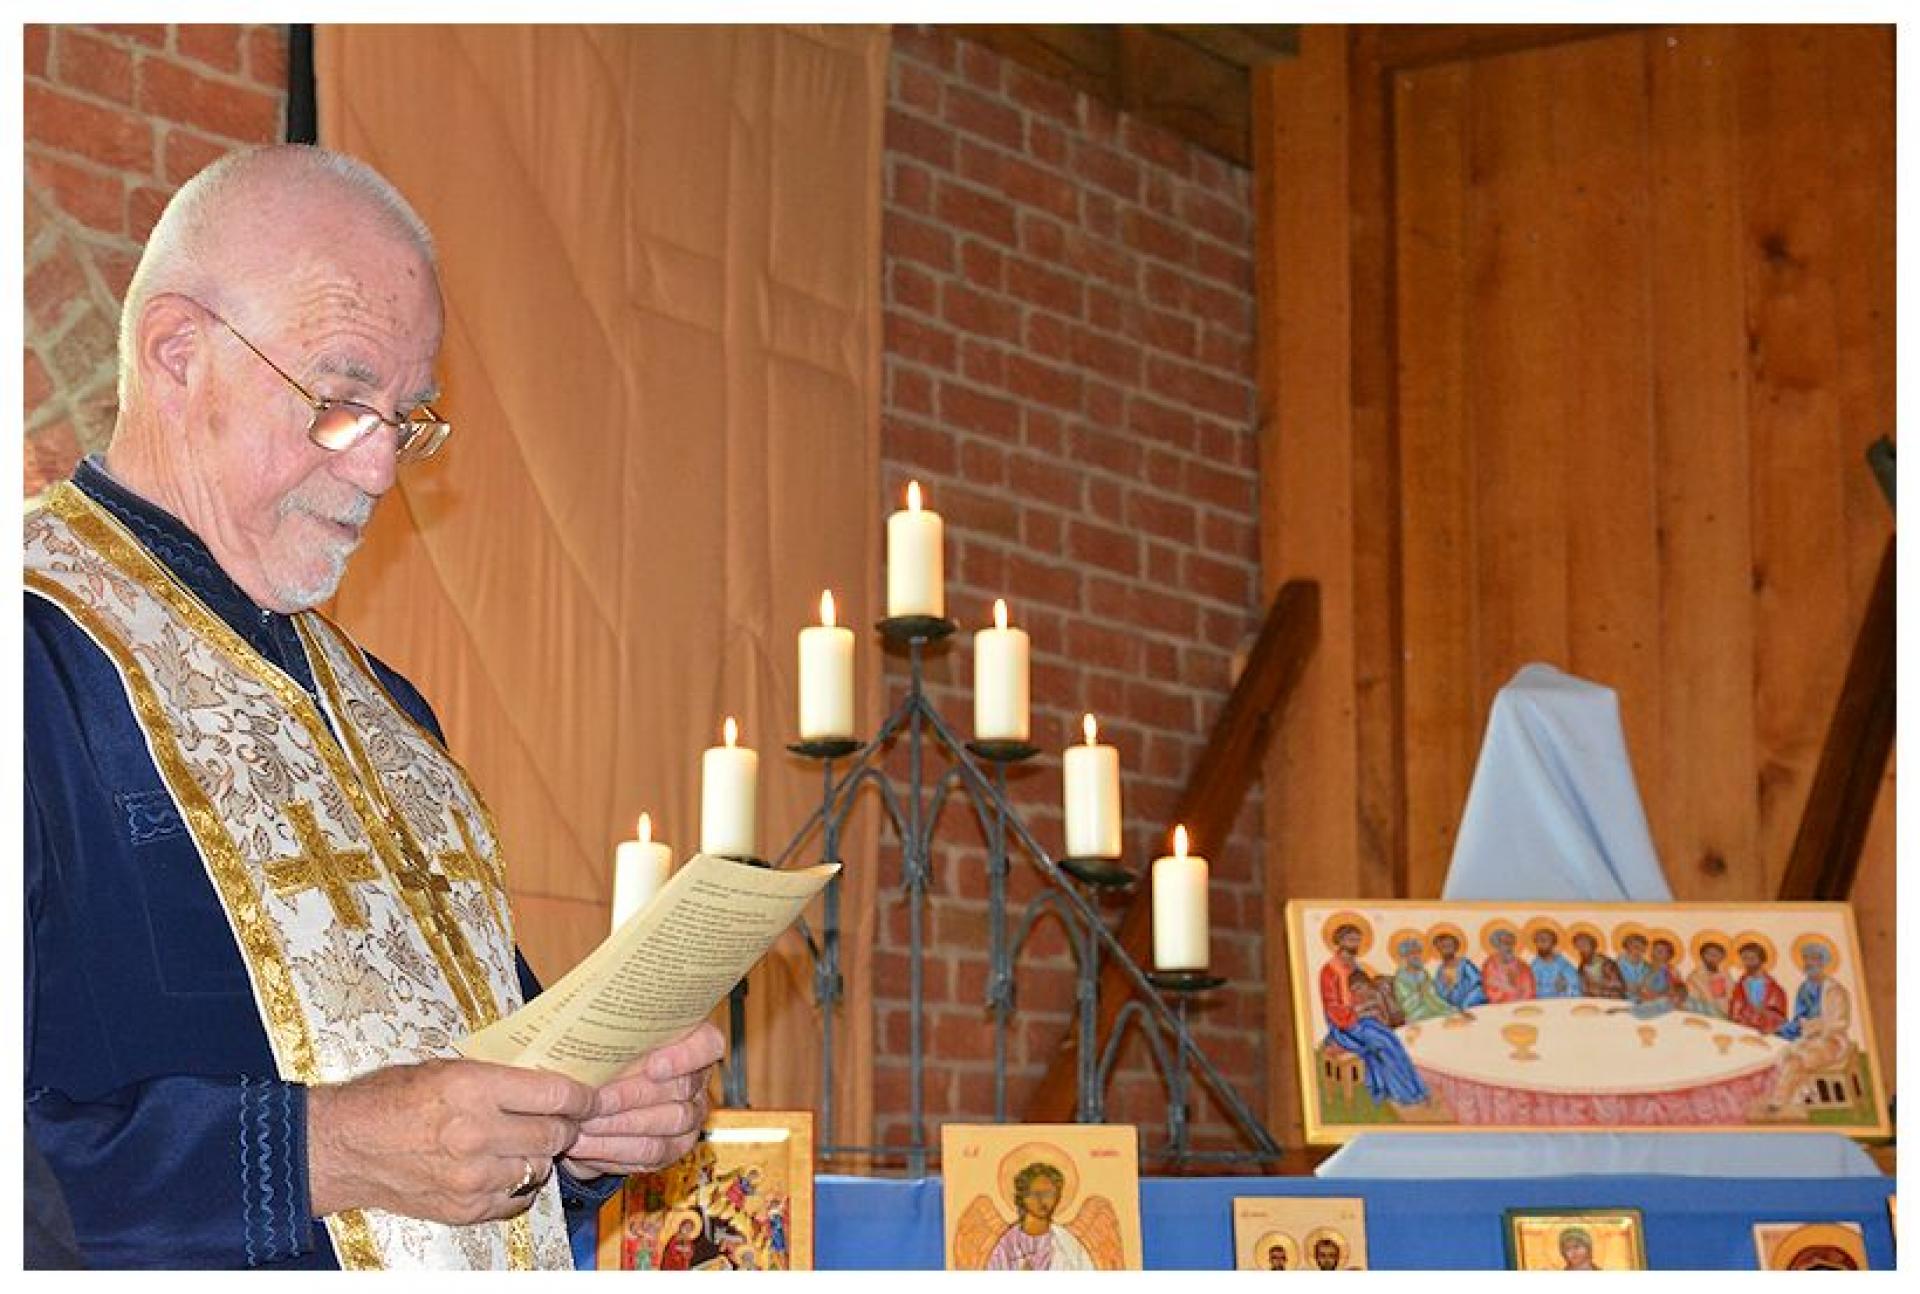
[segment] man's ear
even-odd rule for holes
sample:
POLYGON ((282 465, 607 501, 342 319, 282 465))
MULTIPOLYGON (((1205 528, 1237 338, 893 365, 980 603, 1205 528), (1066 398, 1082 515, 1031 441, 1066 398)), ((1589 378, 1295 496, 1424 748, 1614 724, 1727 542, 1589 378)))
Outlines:
POLYGON ((165 293, 154 296, 144 305, 135 326, 135 363, 142 389, 149 399, 165 404, 185 396, 197 349, 206 335, 206 313, 181 295, 165 293))

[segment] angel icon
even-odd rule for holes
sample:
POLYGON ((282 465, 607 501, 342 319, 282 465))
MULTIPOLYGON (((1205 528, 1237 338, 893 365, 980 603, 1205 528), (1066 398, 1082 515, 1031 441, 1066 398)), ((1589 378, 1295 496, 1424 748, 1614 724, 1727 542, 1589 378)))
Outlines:
POLYGON ((953 1237, 956 1270, 1121 1270, 1125 1268, 1120 1222, 1112 1202, 1100 1194, 1078 1202, 1079 1172, 1070 1153, 1047 1142, 1031 1142, 1013 1149, 999 1164, 999 1202, 983 1194, 975 1196, 961 1216, 953 1237), (1007 1205, 1011 1205, 1012 1219, 1007 1219, 1007 1205))

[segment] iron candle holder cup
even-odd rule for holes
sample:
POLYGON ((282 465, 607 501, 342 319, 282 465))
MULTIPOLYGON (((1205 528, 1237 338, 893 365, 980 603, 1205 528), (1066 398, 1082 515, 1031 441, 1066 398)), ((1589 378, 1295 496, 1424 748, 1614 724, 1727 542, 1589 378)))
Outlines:
POLYGON ((1100 888, 1117 890, 1133 884, 1138 878, 1136 873, 1113 859, 1102 857, 1068 857, 1058 860, 1057 865, 1064 871, 1078 880, 1100 888))
POLYGON ((1154 987, 1164 992, 1179 994, 1193 994, 1210 990, 1223 986, 1228 982, 1226 978, 1203 970, 1187 970, 1165 971, 1156 969, 1147 971, 1147 978, 1154 987))
POLYGON ((957 631, 958 623, 948 618, 922 615, 906 615, 883 618, 876 626, 887 641, 898 644, 927 643, 941 641, 957 631))

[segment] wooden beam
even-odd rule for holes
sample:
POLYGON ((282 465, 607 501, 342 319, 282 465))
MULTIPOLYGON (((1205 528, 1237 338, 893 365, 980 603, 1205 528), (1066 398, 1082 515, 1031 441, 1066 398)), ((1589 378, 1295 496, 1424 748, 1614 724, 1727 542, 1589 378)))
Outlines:
POLYGON ((1157 24, 1158 29, 1184 40, 1225 61, 1247 68, 1294 56, 1298 49, 1298 26, 1291 24, 1242 25, 1195 25, 1157 24))
POLYGON ((1780 888, 1780 900, 1837 900, 1849 897, 1894 738, 1896 700, 1895 539, 1889 535, 1873 591, 1866 608, 1780 888))
POLYGON ((1193 44, 1155 28, 1129 25, 1120 27, 1120 84, 1122 109, 1168 129, 1242 167, 1250 166, 1250 85, 1247 68, 1222 59, 1193 44))
MULTIPOLYGON (((1319 635, 1319 588, 1311 582, 1293 581, 1281 588, 1269 610, 1246 667, 1215 724, 1206 747, 1173 813, 1174 822, 1186 824, 1196 848, 1217 847, 1226 840, 1246 794, 1258 774, 1269 736, 1278 725, 1319 635)), ((1056 1047, 1052 1062, 1029 1100, 1021 1118, 1028 1122, 1064 1122, 1075 1118, 1078 1032, 1070 1026, 1056 1047)), ((1129 955, 1145 965, 1151 956, 1151 888, 1144 883, 1134 887, 1116 933, 1129 955)), ((1098 1039, 1108 1037, 1118 1012, 1131 995, 1131 982, 1109 961, 1103 965, 1099 986, 1098 1039)))
POLYGON ((1647 24, 1397 24, 1380 26, 1379 63, 1388 70, 1399 70, 1510 53, 1645 28, 1647 24))

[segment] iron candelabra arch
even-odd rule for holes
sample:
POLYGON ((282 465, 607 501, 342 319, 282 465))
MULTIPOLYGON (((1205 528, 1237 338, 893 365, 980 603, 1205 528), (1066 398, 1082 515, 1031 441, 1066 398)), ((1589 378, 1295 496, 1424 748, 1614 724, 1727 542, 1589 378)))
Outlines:
MULTIPOLYGON (((856 1155, 905 1160, 909 1175, 924 1176, 931 1151, 926 1124, 925 973, 927 908, 936 827, 956 794, 973 806, 987 847, 989 968, 984 1005, 994 1023, 994 1120, 1007 1122, 1008 1041, 1017 1007, 1016 965, 1038 925, 1050 917, 1059 923, 1074 958, 1077 1122, 1103 1122, 1106 1094, 1129 1028, 1140 1030, 1168 1092, 1167 1141, 1143 1157, 1181 1164, 1272 1162, 1282 1147, 1195 1040, 1187 1018, 1192 999, 1227 982, 1204 972, 1149 972, 1133 960, 1084 892, 1131 885, 1135 875, 1110 859, 1054 859, 1012 805, 1007 786, 1008 769, 1041 753, 1026 743, 965 741, 938 712, 924 688, 924 651, 956 630, 953 621, 919 616, 884 619, 877 628, 888 642, 905 649, 909 663, 909 688, 870 740, 798 741, 788 751, 820 764, 822 801, 771 863, 778 868, 796 863, 817 835, 820 861, 846 864, 840 850, 849 817, 871 788, 901 846, 900 892, 908 911, 908 1141, 904 1144, 858 1145, 839 1142, 835 1102, 835 1020, 847 997, 841 958, 842 878, 837 874, 825 888, 818 932, 804 917, 796 924, 812 964, 811 985, 820 1019, 820 1130, 816 1153, 823 1159, 856 1155), (1216 1097, 1248 1149, 1202 1151, 1191 1146, 1188 1101, 1198 1081, 1216 1097), (1107 959, 1120 967, 1133 989, 1102 1041, 1098 1036, 1100 972, 1107 959), (1009 884, 1016 845, 1047 883, 1021 909, 1017 931, 1009 938, 1009 884), (880 765, 885 752, 904 735, 909 767, 900 787, 880 765), (940 748, 952 763, 929 782, 927 763, 930 745, 940 748)), ((742 980, 729 999, 730 1052, 723 1072, 723 1102, 731 1108, 747 1108, 746 983, 742 980)))

